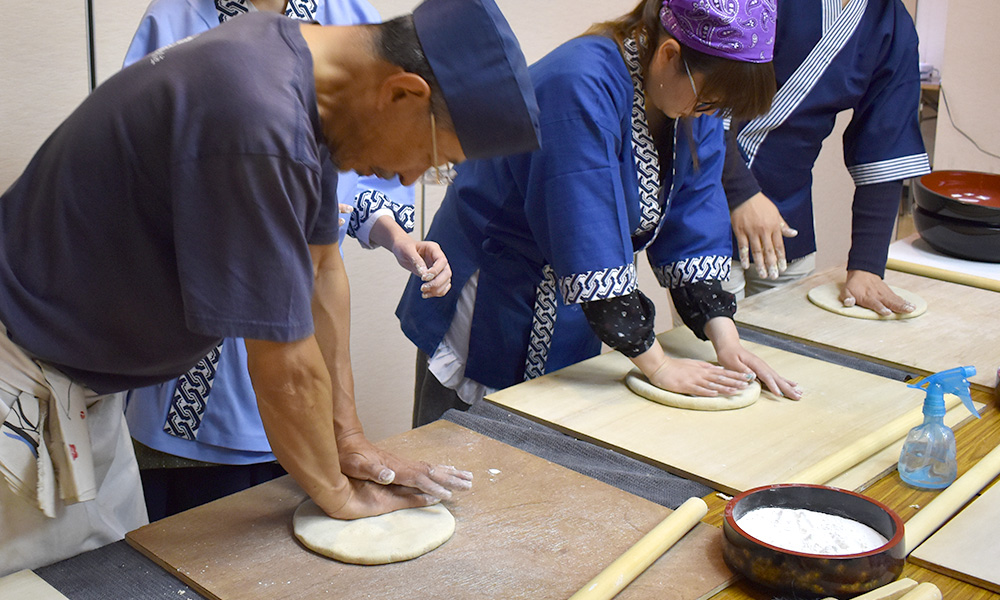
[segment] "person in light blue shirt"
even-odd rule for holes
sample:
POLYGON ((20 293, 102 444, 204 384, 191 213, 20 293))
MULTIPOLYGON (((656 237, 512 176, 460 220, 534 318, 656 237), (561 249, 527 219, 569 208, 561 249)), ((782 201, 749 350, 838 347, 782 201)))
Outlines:
MULTIPOLYGON (((130 391, 125 414, 137 448, 149 514, 152 521, 285 473, 276 462, 263 429, 246 366, 246 347, 241 339, 226 339, 209 357, 179 379, 130 391)), ((352 212, 339 231, 341 253, 346 235, 353 237, 365 248, 382 246, 393 252, 401 265, 422 278, 429 296, 442 295, 448 288, 450 273, 446 257, 435 242, 415 241, 407 234, 414 228, 413 187, 401 185, 397 177, 386 179, 349 172, 338 173, 336 192, 338 201, 352 212)), ((203 32, 246 13, 261 11, 282 12, 291 18, 317 21, 325 25, 348 25, 380 22, 378 11, 364 0, 156 0, 148 6, 126 54, 125 67, 158 49, 203 32)))

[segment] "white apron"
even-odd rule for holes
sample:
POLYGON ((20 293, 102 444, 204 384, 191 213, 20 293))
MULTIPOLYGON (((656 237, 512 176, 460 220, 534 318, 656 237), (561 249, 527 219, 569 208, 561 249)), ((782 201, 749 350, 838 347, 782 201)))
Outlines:
POLYGON ((123 414, 124 393, 99 395, 45 364, 34 361, 7 337, 5 328, 0 324, 0 467, 0 577, 24 568, 37 568, 122 539, 125 533, 148 523, 137 465, 123 414))

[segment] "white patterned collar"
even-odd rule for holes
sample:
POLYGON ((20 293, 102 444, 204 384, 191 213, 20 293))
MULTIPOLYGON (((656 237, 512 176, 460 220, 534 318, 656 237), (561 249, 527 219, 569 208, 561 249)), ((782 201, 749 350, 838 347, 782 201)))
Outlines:
MULTIPOLYGON (((661 192, 659 155, 649 129, 646 114, 644 84, 639 61, 638 45, 634 37, 630 36, 623 41, 625 62, 631 75, 634 90, 631 114, 632 118, 632 128, 633 156, 636 166, 640 200, 640 223, 633 235, 655 230, 663 215, 663 209, 660 205, 659 198, 661 192)), ((645 44, 645 39, 640 39, 639 43, 645 44)))
MULTIPOLYGON (((250 0, 214 0, 220 24, 244 13, 258 12, 258 10, 250 0)), ((296 19, 308 21, 313 21, 318 10, 318 0, 287 0, 285 12, 285 16, 296 19)))

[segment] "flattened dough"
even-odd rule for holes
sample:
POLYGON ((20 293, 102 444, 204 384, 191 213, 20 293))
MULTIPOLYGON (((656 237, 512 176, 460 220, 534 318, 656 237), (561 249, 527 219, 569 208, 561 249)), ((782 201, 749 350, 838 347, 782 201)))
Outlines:
POLYGON ((293 533, 303 545, 316 552, 342 562, 366 565, 377 565, 403 561, 418 557, 438 547, 450 539, 455 529, 455 519, 448 509, 440 504, 431 506, 399 510, 381 515, 353 520, 342 520, 329 517, 311 500, 306 500, 296 510, 293 517, 293 533))
POLYGON ((893 286, 889 286, 893 292, 916 307, 911 313, 894 313, 889 316, 883 316, 872 310, 860 306, 844 307, 839 298, 841 283, 831 282, 812 288, 807 295, 808 299, 817 306, 837 314, 849 317, 873 320, 897 320, 915 318, 925 313, 929 305, 923 298, 910 291, 893 286))
POLYGON ((759 397, 761 390, 759 382, 753 381, 739 394, 731 396, 703 397, 676 393, 654 386, 638 369, 634 369, 626 375, 625 383, 633 392, 645 398, 664 405, 679 408, 708 411, 715 411, 737 409, 752 405, 759 397))

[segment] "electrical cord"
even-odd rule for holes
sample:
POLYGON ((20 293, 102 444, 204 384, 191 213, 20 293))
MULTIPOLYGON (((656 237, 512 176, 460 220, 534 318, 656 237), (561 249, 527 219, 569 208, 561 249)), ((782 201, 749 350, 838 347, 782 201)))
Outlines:
POLYGON ((1000 159, 1000 155, 987 151, 981 146, 970 136, 967 133, 957 126, 950 111, 950 108, 946 96, 944 86, 940 85, 940 95, 945 107, 946 113, 950 122, 954 129, 974 145, 979 150, 983 153, 989 156, 1000 159))

